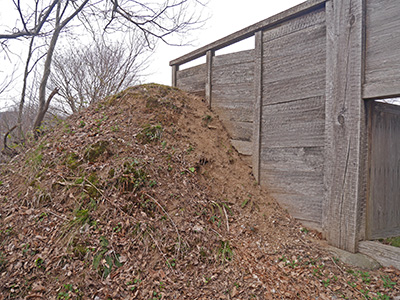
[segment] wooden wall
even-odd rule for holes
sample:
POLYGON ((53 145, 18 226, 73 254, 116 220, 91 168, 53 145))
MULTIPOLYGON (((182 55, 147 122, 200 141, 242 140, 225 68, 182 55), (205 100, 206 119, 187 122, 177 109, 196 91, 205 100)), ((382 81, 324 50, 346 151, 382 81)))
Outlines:
POLYGON ((211 86, 211 108, 219 115, 232 139, 232 143, 239 152, 247 155, 251 155, 251 143, 253 131, 254 90, 254 50, 248 50, 235 53, 212 57, 211 86))
POLYGON ((372 101, 368 103, 369 120, 370 170, 368 202, 368 220, 367 224, 368 238, 373 239, 383 238, 400 235, 400 200, 399 202, 400 191, 400 106, 372 101))
POLYGON ((202 92, 226 125, 236 147, 252 155, 253 174, 260 183, 268 188, 279 202, 294 216, 314 228, 323 230, 329 243, 339 248, 353 252, 358 250, 359 241, 368 237, 381 237, 394 231, 398 235, 400 208, 397 201, 390 209, 387 204, 387 193, 398 193, 399 168, 396 154, 400 151, 398 120, 385 110, 379 110, 367 127, 364 99, 386 98, 400 95, 400 0, 308 0, 291 9, 252 25, 196 50, 170 62, 173 69, 173 84, 190 91, 202 92), (215 51, 255 35, 255 50, 220 56, 213 56, 215 51), (207 64, 176 72, 180 65, 204 55, 207 57, 207 64), (394 149, 393 155, 387 155, 382 145, 389 149, 394 149), (371 168, 371 176, 367 182, 367 168, 371 168))
POLYGON ((325 93, 326 36, 325 13, 324 9, 320 9, 286 22, 272 29, 263 32, 262 99, 260 173, 260 183, 268 188, 282 205, 287 208, 292 215, 301 220, 314 223, 314 227, 321 227, 322 217, 321 213, 324 194, 323 169, 324 161, 325 93))
POLYGON ((399 0, 366 0, 366 48, 364 88, 363 86, 364 98, 379 98, 400 95, 400 36, 400 9, 399 0))
POLYGON ((203 96, 205 95, 205 88, 207 69, 206 64, 202 64, 197 66, 178 71, 176 77, 176 86, 181 89, 190 92, 203 96))

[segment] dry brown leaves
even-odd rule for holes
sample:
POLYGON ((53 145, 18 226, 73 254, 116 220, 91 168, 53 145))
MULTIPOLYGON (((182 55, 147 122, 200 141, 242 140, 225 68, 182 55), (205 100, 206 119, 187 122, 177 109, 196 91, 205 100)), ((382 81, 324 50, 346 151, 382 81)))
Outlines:
POLYGON ((371 271, 354 269, 340 263, 316 243, 317 233, 300 231, 301 226, 278 206, 265 191, 255 184, 249 168, 230 145, 228 136, 215 115, 206 109, 202 99, 171 88, 155 85, 145 85, 129 89, 64 121, 11 163, 1 167, 0 205, 0 299, 341 299, 387 299, 399 294, 399 271, 394 269, 371 271))

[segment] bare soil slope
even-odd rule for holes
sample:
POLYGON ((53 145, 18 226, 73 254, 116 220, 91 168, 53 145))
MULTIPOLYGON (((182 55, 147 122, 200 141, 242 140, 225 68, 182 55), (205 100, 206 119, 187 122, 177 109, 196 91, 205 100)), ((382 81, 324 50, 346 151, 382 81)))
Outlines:
POLYGON ((249 168, 231 146, 226 132, 216 116, 208 110, 202 99, 173 88, 152 84, 130 88, 60 123, 58 127, 41 138, 31 149, 0 168, 0 299, 340 299, 386 299, 399 293, 399 271, 389 268, 369 272, 348 267, 339 262, 315 242, 319 235, 303 228, 256 184, 249 168))

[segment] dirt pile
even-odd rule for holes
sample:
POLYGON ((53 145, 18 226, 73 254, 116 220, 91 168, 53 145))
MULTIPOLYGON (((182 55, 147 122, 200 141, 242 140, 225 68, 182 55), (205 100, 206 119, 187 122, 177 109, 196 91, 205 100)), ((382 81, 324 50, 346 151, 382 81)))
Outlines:
POLYGON ((40 139, 29 151, 0 168, 0 299, 336 299, 386 299, 399 293, 399 272, 393 268, 370 272, 347 267, 319 247, 314 241, 319 235, 303 228, 285 212, 256 184, 249 168, 230 145, 229 138, 215 115, 207 109, 202 99, 169 87, 152 84, 130 88, 60 123, 56 129, 40 139))

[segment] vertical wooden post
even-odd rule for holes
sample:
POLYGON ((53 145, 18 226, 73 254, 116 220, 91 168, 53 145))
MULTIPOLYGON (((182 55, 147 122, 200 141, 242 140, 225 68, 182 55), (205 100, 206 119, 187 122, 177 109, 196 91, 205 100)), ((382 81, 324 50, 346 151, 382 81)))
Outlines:
POLYGON ((172 84, 170 84, 174 87, 177 87, 177 73, 179 70, 179 65, 172 65, 172 84))
POLYGON ((212 71, 213 57, 215 53, 216 52, 212 50, 208 50, 206 53, 207 74, 206 77, 207 75, 205 90, 205 94, 206 100, 208 104, 209 108, 211 108, 212 98, 212 71))
POLYGON ((328 242, 333 246, 356 253, 358 245, 360 228, 361 204, 365 197, 365 152, 364 148, 365 118, 365 109, 362 97, 363 65, 364 30, 364 0, 331 0, 326 2, 327 46, 326 103, 326 130, 325 181, 326 195, 323 207, 323 226, 328 242))
POLYGON ((255 99, 254 110, 253 133, 253 142, 252 157, 253 173, 257 182, 260 183, 260 162, 262 123, 262 106, 263 102, 262 96, 263 88, 262 90, 263 56, 263 31, 259 31, 255 33, 255 56, 254 58, 255 62, 254 85, 254 95, 255 99))

